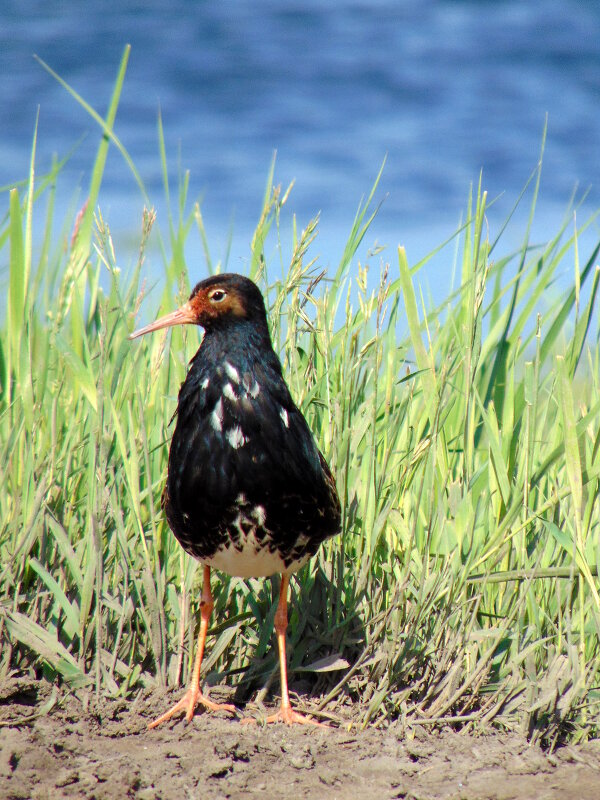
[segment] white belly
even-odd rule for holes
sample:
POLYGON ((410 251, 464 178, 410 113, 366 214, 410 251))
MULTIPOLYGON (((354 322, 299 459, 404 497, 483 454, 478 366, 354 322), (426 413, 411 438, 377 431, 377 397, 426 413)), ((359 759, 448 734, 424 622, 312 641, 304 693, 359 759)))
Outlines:
POLYGON ((231 575, 245 578, 250 577, 266 577, 278 573, 293 573, 308 561, 309 556, 305 556, 301 560, 293 562, 287 567, 277 552, 272 552, 262 543, 258 543, 253 533, 252 533, 243 539, 243 545, 240 550, 232 544, 222 548, 209 559, 202 559, 202 562, 211 567, 231 575))

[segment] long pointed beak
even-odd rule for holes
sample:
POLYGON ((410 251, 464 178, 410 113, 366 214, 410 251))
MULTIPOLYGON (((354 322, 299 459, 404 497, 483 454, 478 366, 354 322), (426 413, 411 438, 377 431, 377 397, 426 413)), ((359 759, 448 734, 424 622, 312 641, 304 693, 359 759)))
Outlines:
POLYGON ((154 322, 131 333, 127 338, 131 340, 148 333, 164 328, 182 324, 197 324, 197 318, 189 302, 174 311, 159 318, 154 322))

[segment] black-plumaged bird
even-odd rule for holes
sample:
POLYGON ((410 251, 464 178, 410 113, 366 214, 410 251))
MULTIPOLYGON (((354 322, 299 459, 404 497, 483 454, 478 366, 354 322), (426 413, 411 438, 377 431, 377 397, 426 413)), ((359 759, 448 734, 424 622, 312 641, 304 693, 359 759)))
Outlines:
POLYGON ((266 721, 309 723, 314 721, 293 710, 288 695, 285 641, 287 622, 287 592, 290 575, 307 562, 323 541, 340 531, 340 505, 332 473, 316 445, 305 419, 294 403, 282 374, 281 364, 272 347, 262 294, 251 280, 236 274, 222 274, 198 282, 184 306, 131 334, 130 338, 178 324, 197 324, 206 332, 179 392, 176 426, 171 443, 163 504, 170 527, 181 545, 204 565, 200 631, 191 685, 183 698, 148 727, 154 727, 183 710, 189 722, 198 703, 212 710, 237 711, 233 705, 212 703, 200 690, 200 673, 209 619, 214 606, 209 583, 211 566, 234 576, 257 577, 282 574, 280 596, 275 618, 281 677, 281 708, 266 721))

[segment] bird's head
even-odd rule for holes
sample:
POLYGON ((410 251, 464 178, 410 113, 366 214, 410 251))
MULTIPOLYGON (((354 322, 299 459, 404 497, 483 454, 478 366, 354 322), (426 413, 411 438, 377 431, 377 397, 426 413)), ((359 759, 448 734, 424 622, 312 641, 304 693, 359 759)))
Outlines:
POLYGON ((223 273, 206 279, 198 283, 193 290, 187 302, 174 311, 161 317, 154 322, 133 332, 129 337, 131 339, 156 330, 181 324, 193 324, 202 326, 207 331, 214 329, 226 328, 237 323, 246 322, 266 329, 266 313, 263 298, 259 289, 249 278, 233 273, 223 273))

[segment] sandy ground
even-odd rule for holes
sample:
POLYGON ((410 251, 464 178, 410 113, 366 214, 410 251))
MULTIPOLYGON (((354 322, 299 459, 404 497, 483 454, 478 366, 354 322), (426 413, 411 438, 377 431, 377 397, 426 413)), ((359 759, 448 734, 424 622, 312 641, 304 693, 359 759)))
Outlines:
POLYGON ((216 714, 199 713, 190 725, 180 720, 149 732, 146 723, 169 706, 174 696, 146 694, 133 701, 90 702, 87 709, 76 699, 62 696, 48 712, 50 692, 22 679, 0 687, 0 799, 72 798, 170 800, 257 797, 280 799, 323 798, 382 800, 389 798, 480 800, 551 800, 600 800, 600 742, 561 748, 550 756, 513 734, 466 735, 449 730, 427 732, 424 728, 357 731, 350 723, 344 728, 315 728, 250 725, 216 714))

